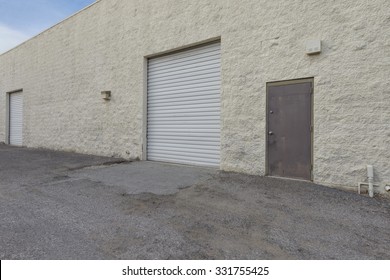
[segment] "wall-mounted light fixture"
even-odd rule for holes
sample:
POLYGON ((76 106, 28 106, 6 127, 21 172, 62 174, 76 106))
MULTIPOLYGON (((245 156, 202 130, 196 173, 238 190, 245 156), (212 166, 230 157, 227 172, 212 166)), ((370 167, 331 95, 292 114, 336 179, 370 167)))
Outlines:
POLYGON ((102 91, 101 94, 103 99, 109 101, 107 100, 111 100, 111 91, 102 91))

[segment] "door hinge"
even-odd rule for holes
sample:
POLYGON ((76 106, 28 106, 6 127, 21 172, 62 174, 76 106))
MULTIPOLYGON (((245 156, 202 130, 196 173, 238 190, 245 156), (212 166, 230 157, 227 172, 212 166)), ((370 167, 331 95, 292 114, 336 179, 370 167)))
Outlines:
POLYGON ((312 163, 311 166, 311 171, 313 171, 314 167, 312 163))

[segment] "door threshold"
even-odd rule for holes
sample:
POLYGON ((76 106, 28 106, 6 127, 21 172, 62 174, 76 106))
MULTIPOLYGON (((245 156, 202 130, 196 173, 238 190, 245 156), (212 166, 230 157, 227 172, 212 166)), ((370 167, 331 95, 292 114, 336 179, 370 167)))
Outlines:
POLYGON ((220 170, 220 167, 209 166, 199 165, 187 163, 179 163, 162 161, 150 160, 144 160, 142 161, 148 162, 161 164, 168 165, 185 167, 203 169, 216 170, 216 171, 220 170))
POLYGON ((266 177, 277 179, 289 180, 294 181, 305 182, 309 182, 313 183, 313 180, 309 179, 293 178, 286 177, 272 176, 267 175, 266 177))

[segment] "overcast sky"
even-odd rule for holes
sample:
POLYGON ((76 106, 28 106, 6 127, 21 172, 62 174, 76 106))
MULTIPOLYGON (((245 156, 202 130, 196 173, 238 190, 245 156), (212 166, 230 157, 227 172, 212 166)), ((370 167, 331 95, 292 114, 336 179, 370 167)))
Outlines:
POLYGON ((0 54, 14 47, 44 30, 50 27, 78 11, 96 1, 94 0, 0 0, 0 54))

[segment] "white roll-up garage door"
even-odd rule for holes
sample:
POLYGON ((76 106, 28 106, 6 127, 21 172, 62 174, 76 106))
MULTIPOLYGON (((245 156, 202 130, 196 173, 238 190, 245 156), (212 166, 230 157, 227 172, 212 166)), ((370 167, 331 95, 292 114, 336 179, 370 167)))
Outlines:
POLYGON ((148 160, 207 166, 219 167, 220 161, 220 93, 221 81, 220 44, 216 43, 156 58, 150 59, 148 65, 148 118, 147 143, 148 160))
POLYGON ((9 94, 9 142, 11 145, 22 146, 23 144, 23 99, 22 92, 15 93, 9 94))

